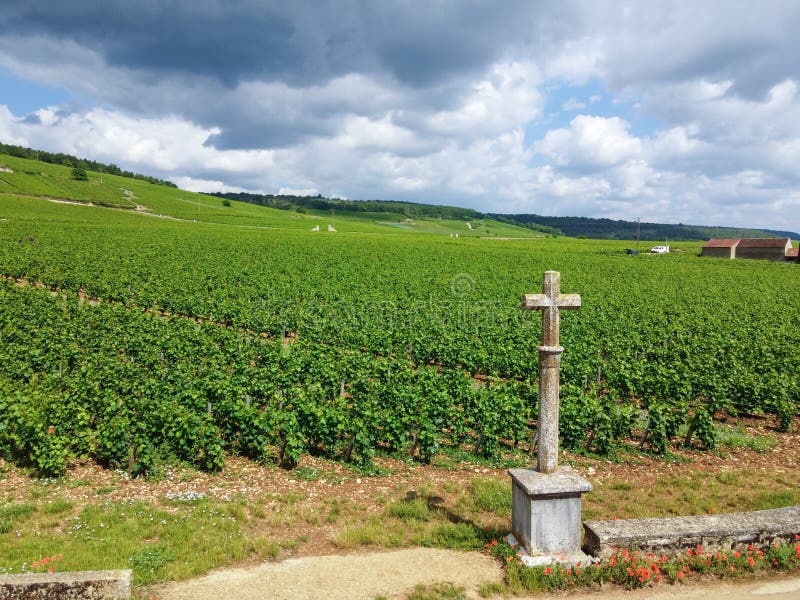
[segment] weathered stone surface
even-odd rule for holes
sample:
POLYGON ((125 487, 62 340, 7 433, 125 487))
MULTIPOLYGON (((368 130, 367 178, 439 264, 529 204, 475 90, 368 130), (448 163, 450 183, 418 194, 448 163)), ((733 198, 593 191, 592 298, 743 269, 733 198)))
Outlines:
POLYGON ((687 516, 683 517, 585 522, 584 551, 595 556, 604 557, 611 555, 613 547, 642 550, 668 554, 700 545, 706 550, 720 550, 739 549, 750 544, 768 544, 779 540, 792 541, 795 535, 800 533, 800 505, 786 508, 731 514, 687 516))
POLYGON ((109 570, 107 571, 90 571, 55 573, 32 573, 0 576, 0 600, 129 600, 131 596, 131 570, 109 570))
POLYGON ((580 296, 576 294, 560 294, 560 273, 556 271, 546 271, 543 275, 542 294, 532 294, 522 295, 522 310, 542 310, 542 344, 539 348, 539 374, 538 459, 537 470, 543 473, 553 473, 557 470, 559 409, 560 363, 563 349, 559 344, 559 330, 560 310, 577 309, 581 304, 580 296))
POLYGON ((560 272, 547 270, 543 275, 542 294, 523 295, 522 310, 542 310, 542 344, 538 347, 539 357, 538 463, 536 471, 525 469, 513 469, 508 472, 512 478, 513 497, 512 512, 512 533, 531 556, 545 554, 576 555, 580 553, 581 530, 581 494, 592 489, 588 482, 572 471, 558 468, 558 449, 560 366, 563 349, 559 344, 559 317, 561 309, 578 309, 582 303, 579 294, 560 294, 560 272))
POLYGON ((567 554, 579 552, 581 543, 581 494, 592 489, 591 484, 576 473, 566 468, 559 468, 555 473, 542 473, 529 469, 510 469, 509 474, 512 478, 512 533, 530 554, 550 553, 560 553, 567 554))
POLYGON ((554 473, 558 467, 559 437, 558 439, 560 403, 559 399, 561 355, 563 351, 562 347, 539 346, 539 394, 537 470, 542 473, 554 473))
POLYGON ((508 472, 514 482, 518 484, 527 495, 540 497, 549 496, 565 496, 592 491, 593 487, 589 482, 573 470, 562 466, 553 474, 544 474, 534 470, 521 468, 511 469, 508 472))

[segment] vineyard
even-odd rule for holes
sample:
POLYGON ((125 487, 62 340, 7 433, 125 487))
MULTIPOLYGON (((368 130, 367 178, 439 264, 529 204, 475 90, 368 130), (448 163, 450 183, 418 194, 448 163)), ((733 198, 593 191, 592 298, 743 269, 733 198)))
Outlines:
MULTIPOLYGON (((149 205, 147 183, 126 181, 142 205, 178 219, 160 219, 126 210, 60 204, 0 191, 0 452, 44 475, 61 475, 71 461, 87 457, 134 475, 155 473, 176 460, 210 471, 221 469, 228 453, 292 468, 304 453, 316 454, 369 467, 378 452, 430 460, 442 451, 491 459, 530 451, 536 430, 539 315, 519 310, 520 295, 539 291, 542 270, 561 270, 563 291, 582 294, 582 310, 562 315, 562 445, 572 450, 607 455, 626 445, 662 454, 674 444, 714 447, 716 419, 741 413, 773 415, 787 429, 800 408, 797 351, 800 346, 800 280, 797 265, 698 259, 698 245, 685 244, 680 252, 662 256, 625 256, 622 243, 559 239, 492 239, 429 234, 377 235, 357 231, 315 236, 305 228, 259 229, 271 209, 249 205, 223 222, 187 221, 187 205, 219 200, 162 187, 149 205)), ((38 195, 56 195, 55 183, 38 195)))

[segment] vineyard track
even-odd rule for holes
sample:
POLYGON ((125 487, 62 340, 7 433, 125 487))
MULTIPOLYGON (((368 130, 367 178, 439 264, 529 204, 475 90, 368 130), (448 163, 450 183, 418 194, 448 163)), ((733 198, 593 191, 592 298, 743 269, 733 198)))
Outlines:
POLYGON ((416 586, 449 581, 469 589, 469 599, 478 598, 477 591, 481 583, 502 581, 502 571, 497 561, 485 555, 437 549, 406 549, 375 553, 309 557, 259 565, 240 569, 215 571, 202 578, 149 588, 142 591, 163 600, 209 600, 226 597, 242 600, 260 600, 266 598, 277 600, 371 600, 380 594, 395 598, 410 592, 416 586))
MULTIPOLYGON (((28 198, 48 201, 53 203, 60 204, 83 206, 87 206, 97 208, 103 208, 115 210, 130 211, 138 211, 139 205, 134 204, 128 205, 114 205, 106 203, 95 202, 88 200, 82 200, 62 198, 50 196, 8 192, 1 192, 7 196, 11 196, 21 198, 28 198)), ((125 197, 131 202, 134 197, 125 197)), ((154 216, 159 216, 152 213, 148 213, 154 216)), ((143 214, 149 214, 143 211, 142 211, 143 214)))

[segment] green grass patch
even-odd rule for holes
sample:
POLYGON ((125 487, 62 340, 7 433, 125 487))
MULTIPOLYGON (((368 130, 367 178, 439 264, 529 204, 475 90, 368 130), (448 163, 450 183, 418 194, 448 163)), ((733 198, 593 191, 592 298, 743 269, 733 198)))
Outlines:
POLYGON ((60 499, 57 499, 46 502, 39 507, 40 512, 44 514, 58 514, 69 511, 74 507, 74 503, 60 499))
MULTIPOLYGON (((133 569, 135 585, 167 580, 179 580, 204 573, 213 568, 243 560, 253 555, 269 556, 274 553, 267 543, 250 540, 242 531, 242 521, 232 514, 242 514, 223 503, 203 502, 172 506, 168 512, 145 502, 114 502, 84 508, 74 517, 57 519, 49 526, 44 522, 34 522, 36 507, 32 505, 5 506, 0 512, 20 534, 16 536, 10 528, 0 535, 0 564, 9 572, 18 572, 41 556, 64 555, 58 564, 58 570, 133 569)), ((67 510, 64 505, 56 505, 63 510, 50 514, 61 514, 67 510)))
POLYGON ((597 482, 593 494, 587 494, 584 499, 584 519, 590 519, 665 517, 694 514, 708 514, 740 512, 782 507, 800 503, 800 499, 795 482, 782 478, 780 474, 746 469, 722 471, 712 476, 705 472, 686 469, 678 475, 666 475, 644 486, 632 486, 626 482, 597 482))
POLYGON ((616 491, 621 491, 621 492, 633 490, 633 486, 626 482, 614 482, 609 485, 609 489, 616 491))
POLYGON ((512 505, 512 497, 510 481, 502 481, 495 479, 483 479, 475 478, 470 483, 470 489, 472 504, 475 511, 484 511, 506 516, 510 513, 512 505))
POLYGON ((397 527, 401 522, 388 522, 382 518, 372 517, 367 523, 359 525, 347 525, 330 540, 339 548, 348 549, 363 546, 397 547, 404 543, 404 534, 406 530, 403 526, 397 527))
POLYGON ((412 538, 413 542, 422 546, 443 548, 468 551, 481 549, 485 543, 486 535, 474 525, 469 523, 454 523, 446 522, 437 524, 412 538))
POLYGON ((431 519, 431 511, 426 499, 422 497, 416 497, 411 499, 397 501, 390 504, 386 507, 385 512, 387 516, 406 521, 410 520, 427 521, 431 519))
POLYGON ((745 448, 760 452, 767 452, 776 446, 780 443, 776 436, 770 434, 766 435, 749 435, 743 425, 734 426, 726 425, 719 425, 717 428, 717 445, 730 448, 745 448))
POLYGON ((753 504, 753 510, 762 510, 787 507, 800 504, 800 492, 797 488, 771 492, 762 492, 757 495, 753 504))
POLYGON ((294 478, 306 481, 316 481, 320 479, 321 475, 318 469, 311 467, 305 466, 301 466, 294 469, 289 474, 294 478))
POLYGON ((417 585, 407 597, 407 600, 466 600, 465 589, 448 582, 444 583, 438 583, 427 585, 417 585))
POLYGON ((30 515, 37 511, 35 504, 13 504, 0 508, 0 534, 7 534, 12 530, 16 523, 23 520, 30 515))

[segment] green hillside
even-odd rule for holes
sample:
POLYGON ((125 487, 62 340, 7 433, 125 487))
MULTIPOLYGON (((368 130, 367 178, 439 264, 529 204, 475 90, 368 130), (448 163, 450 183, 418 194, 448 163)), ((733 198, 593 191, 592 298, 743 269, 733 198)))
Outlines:
POLYGON ((311 231, 318 226, 322 235, 328 235, 328 225, 339 232, 382 233, 399 235, 416 232, 420 233, 474 237, 540 237, 543 235, 520 226, 505 224, 489 219, 479 219, 472 222, 442 218, 408 218, 405 214, 386 212, 349 212, 342 214, 335 211, 308 209, 303 212, 283 210, 201 194, 130 178, 88 171, 88 181, 75 181, 70 167, 0 154, 0 197, 16 195, 57 201, 64 200, 141 213, 149 218, 156 216, 199 222, 246 227, 311 231))

